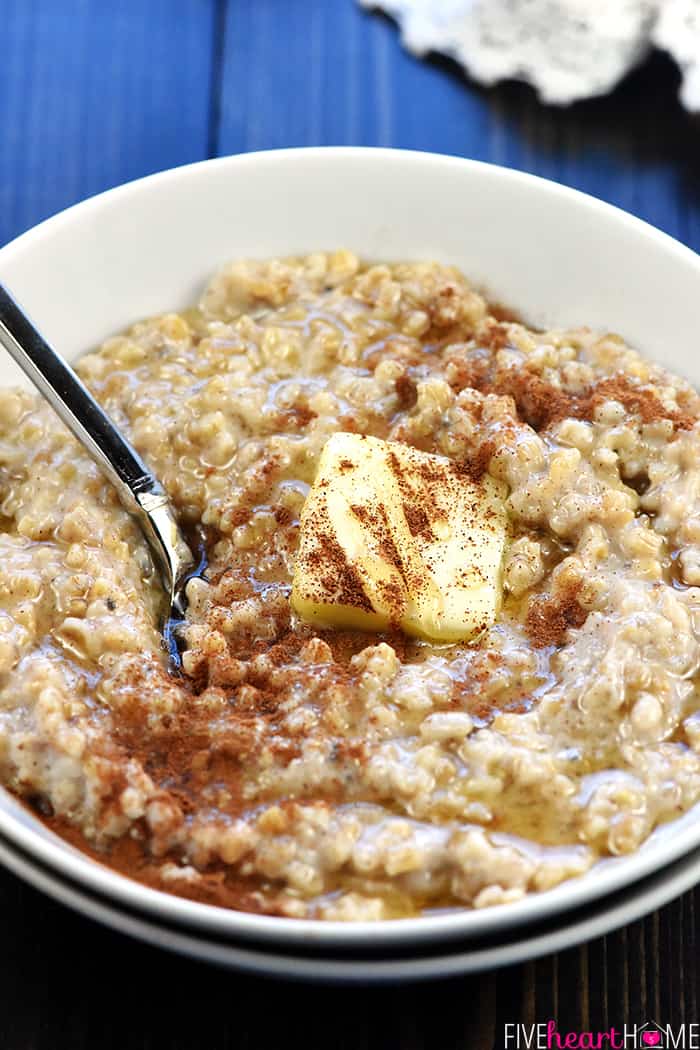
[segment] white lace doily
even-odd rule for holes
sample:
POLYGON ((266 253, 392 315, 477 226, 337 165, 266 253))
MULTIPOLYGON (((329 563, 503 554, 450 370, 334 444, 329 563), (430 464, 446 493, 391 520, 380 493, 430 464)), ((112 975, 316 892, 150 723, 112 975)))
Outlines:
POLYGON ((358 0, 365 8, 382 8, 400 23, 404 44, 418 56, 434 50, 456 59, 473 78, 488 85, 509 77, 531 82, 545 102, 563 104, 609 92, 625 73, 644 58, 653 45, 673 55, 684 75, 680 98, 688 109, 700 111, 700 0, 358 0))

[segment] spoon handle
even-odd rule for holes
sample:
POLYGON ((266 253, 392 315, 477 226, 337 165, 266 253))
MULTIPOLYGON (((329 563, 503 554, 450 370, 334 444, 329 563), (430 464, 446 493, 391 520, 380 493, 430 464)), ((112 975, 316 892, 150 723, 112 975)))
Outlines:
POLYGON ((195 562, 178 528, 164 489, 92 396, 74 371, 46 341, 4 286, 0 283, 0 342, 113 484, 125 508, 136 516, 153 551, 171 601, 178 582, 195 562))

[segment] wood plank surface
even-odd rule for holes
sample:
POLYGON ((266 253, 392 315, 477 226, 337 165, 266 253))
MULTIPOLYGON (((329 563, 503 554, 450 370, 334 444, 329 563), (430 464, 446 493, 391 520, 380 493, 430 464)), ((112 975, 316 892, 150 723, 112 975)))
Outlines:
POLYGON ((47 216, 83 198, 142 175, 207 156, 217 0, 0 0, 3 54, 0 63, 0 244, 47 216))
POLYGON ((699 903, 697 890, 624 930, 563 953, 488 974, 417 984, 393 984, 383 987, 324 987, 235 974, 147 947, 77 916, 11 877, 1 875, 0 896, 4 950, 0 959, 0 1046, 5 1050, 110 1050, 261 1048, 276 1050, 295 1045, 340 1050, 404 1048, 408 1050, 501 1050, 506 1023, 529 1024, 556 1018, 560 1030, 604 1030, 656 1018, 675 1026, 697 1019, 697 932, 692 913, 699 903))
MULTIPOLYGON (((4 47, 0 73, 0 243, 66 205, 127 179, 210 155, 281 146, 353 143, 436 150, 509 165, 566 183, 626 208, 700 251, 700 122, 684 113, 676 101, 678 75, 669 61, 657 56, 629 77, 611 97, 560 110, 540 106, 530 89, 510 83, 488 92, 468 82, 448 60, 418 61, 400 49, 395 26, 383 16, 360 11, 348 0, 0 0, 4 47)), ((557 1020, 560 1029, 600 1029, 654 1019, 675 1025, 698 1021, 700 890, 691 892, 640 922, 584 946, 495 973, 418 985, 354 989, 310 987, 234 974, 159 952, 72 914, 4 873, 0 873, 0 1050, 218 1050, 225 1047, 279 1049, 300 1041, 307 1047, 485 1050, 504 1046, 504 1024, 557 1020)))
POLYGON ((230 0, 227 10, 218 153, 264 148, 328 144, 364 144, 437 151, 504 164, 568 184, 631 211, 700 250, 700 119, 689 116, 677 103, 678 74, 671 62, 659 54, 635 72, 609 97, 561 109, 541 106, 530 88, 510 83, 488 91, 468 82, 454 63, 444 59, 418 60, 399 48, 395 25, 385 16, 358 11, 351 0, 230 0))

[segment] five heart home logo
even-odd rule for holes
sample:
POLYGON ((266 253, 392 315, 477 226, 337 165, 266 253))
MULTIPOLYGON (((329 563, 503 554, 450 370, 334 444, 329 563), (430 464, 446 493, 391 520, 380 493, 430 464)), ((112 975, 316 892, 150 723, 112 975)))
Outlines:
POLYGON ((619 1027, 611 1026, 605 1031, 580 1030, 574 1031, 560 1031, 555 1020, 551 1019, 545 1022, 537 1022, 529 1024, 507 1023, 504 1028, 503 1050, 700 1050, 700 1022, 685 1022, 675 1028, 671 1024, 663 1026, 652 1019, 642 1024, 625 1023, 619 1027))

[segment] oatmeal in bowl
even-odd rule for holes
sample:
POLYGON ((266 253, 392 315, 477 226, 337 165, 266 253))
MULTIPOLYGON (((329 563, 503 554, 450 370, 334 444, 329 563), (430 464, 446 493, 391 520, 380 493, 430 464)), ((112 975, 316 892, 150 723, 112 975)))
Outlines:
POLYGON ((378 920, 512 902, 582 874, 606 857, 633 853, 659 827, 700 801, 700 510, 699 397, 687 383, 641 357, 618 336, 588 329, 536 331, 488 303, 458 270, 429 261, 376 265, 339 250, 288 259, 234 262, 215 275, 196 308, 143 321, 78 361, 81 377, 166 487, 183 527, 206 548, 206 577, 189 582, 187 621, 182 630, 183 677, 171 674, 158 628, 162 597, 145 541, 96 467, 40 398, 17 390, 0 393, 0 779, 60 834, 105 864, 169 893, 244 911, 323 920, 378 920))

